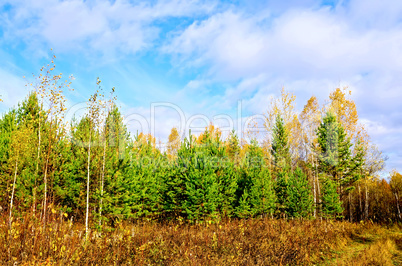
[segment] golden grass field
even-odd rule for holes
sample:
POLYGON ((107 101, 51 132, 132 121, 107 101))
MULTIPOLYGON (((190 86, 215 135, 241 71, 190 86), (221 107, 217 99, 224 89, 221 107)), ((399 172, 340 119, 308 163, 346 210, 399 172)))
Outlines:
POLYGON ((189 224, 178 222, 152 222, 118 223, 114 228, 104 228, 102 233, 94 229, 89 234, 86 241, 84 225, 67 220, 59 219, 47 223, 46 227, 33 219, 20 219, 14 222, 11 231, 6 217, 3 217, 0 226, 0 265, 8 265, 159 265, 402 265, 402 231, 400 225, 382 226, 371 223, 353 223, 337 221, 256 219, 250 220, 230 220, 218 222, 206 222, 195 224, 189 224))

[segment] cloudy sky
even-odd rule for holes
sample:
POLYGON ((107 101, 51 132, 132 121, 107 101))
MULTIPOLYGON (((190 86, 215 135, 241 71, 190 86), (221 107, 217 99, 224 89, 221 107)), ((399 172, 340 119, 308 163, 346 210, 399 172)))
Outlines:
POLYGON ((40 67, 50 61, 51 47, 57 56, 57 71, 67 76, 72 74, 76 77, 72 85, 75 91, 67 93, 70 114, 75 113, 96 89, 96 78, 100 77, 105 91, 115 86, 119 103, 131 128, 148 127, 162 142, 167 136, 171 127, 185 124, 204 126, 207 119, 223 127, 239 128, 250 115, 263 114, 269 107, 270 97, 278 96, 282 87, 296 94, 297 109, 301 110, 309 97, 315 95, 323 104, 335 87, 348 86, 356 103, 360 119, 366 126, 373 141, 388 156, 387 171, 393 168, 402 171, 402 39, 402 0, 361 0, 339 1, 297 0, 281 1, 207 1, 198 0, 146 1, 16 0, 10 1, 0 0, 0 95, 4 102, 0 104, 0 111, 4 112, 22 100, 28 92, 23 77, 39 72, 40 67))

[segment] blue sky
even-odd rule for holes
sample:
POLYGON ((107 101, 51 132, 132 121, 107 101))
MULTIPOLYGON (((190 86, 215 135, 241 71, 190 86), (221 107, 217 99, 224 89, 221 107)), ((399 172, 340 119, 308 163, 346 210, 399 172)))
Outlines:
MULTIPOLYGON (((95 90, 96 77, 100 76, 104 90, 116 87, 119 103, 125 115, 134 119, 138 114, 150 121, 151 104, 171 103, 155 109, 155 135, 163 141, 169 133, 171 127, 180 124, 180 113, 171 106, 178 107, 187 120, 195 115, 203 116, 226 127, 224 115, 233 118, 235 129, 240 116, 244 120, 255 114, 262 114, 268 109, 271 96, 278 96, 282 87, 297 95, 297 110, 302 109, 308 98, 314 94, 323 104, 331 91, 340 86, 348 86, 353 92, 352 97, 356 102, 360 119, 366 126, 373 141, 388 157, 387 170, 394 168, 402 171, 402 110, 400 102, 402 98, 402 1, 376 0, 326 1, 311 0, 299 1, 201 1, 194 0, 150 1, 86 1, 74 0, 64 1, 48 0, 8 1, 0 0, 0 94, 4 101, 0 106, 1 113, 17 104, 27 93, 23 77, 38 72, 41 66, 49 61, 51 47, 57 56, 57 70, 67 76, 72 74, 76 77, 72 85, 75 91, 67 94, 71 110, 86 100, 95 90)), ((134 121, 130 127, 133 131, 137 126, 134 121)), ((202 118, 195 121, 203 127, 202 118)))

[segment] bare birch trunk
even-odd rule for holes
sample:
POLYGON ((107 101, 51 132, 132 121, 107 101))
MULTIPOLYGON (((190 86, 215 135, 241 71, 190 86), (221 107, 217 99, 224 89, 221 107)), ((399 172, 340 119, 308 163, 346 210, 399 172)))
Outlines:
POLYGON ((316 169, 316 177, 315 175, 317 184, 318 204, 319 203, 318 205, 320 206, 321 204, 321 196, 320 185, 318 176, 317 163, 318 165, 317 161, 315 165, 316 169))
POLYGON ((369 214, 368 216, 369 212, 369 194, 367 184, 366 182, 365 191, 366 196, 365 199, 365 218, 367 221, 369 214))
POLYGON ((16 182, 18 166, 18 151, 17 153, 17 157, 15 167, 14 176, 12 192, 10 203, 10 207, 9 222, 10 229, 11 231, 12 221, 12 213, 13 203, 15 191, 16 182))
MULTIPOLYGON (((41 126, 40 121, 39 119, 38 134, 38 140, 37 157, 36 163, 35 178, 34 184, 33 199, 33 214, 35 217, 36 207, 36 197, 37 183, 37 179, 39 171, 39 162, 40 156, 41 138, 41 126)), ((40 116, 40 114, 38 115, 40 116)), ((40 117, 38 118, 40 119, 40 117)))
POLYGON ((314 172, 313 175, 313 188, 314 204, 314 218, 316 218, 316 211, 317 203, 316 188, 316 179, 315 181, 314 172))
POLYGON ((103 196, 104 182, 105 164, 106 146, 106 140, 104 140, 103 159, 102 171, 101 182, 101 196, 100 201, 99 218, 99 226, 101 226, 102 207, 103 201, 103 196))
POLYGON ((49 157, 48 159, 47 157, 46 162, 44 177, 44 196, 43 213, 43 226, 45 227, 46 222, 46 218, 47 200, 47 177, 48 165, 49 157))
POLYGON ((398 212, 398 216, 401 221, 401 212, 399 204, 399 200, 398 193, 394 193, 396 200, 397 208, 398 212))
POLYGON ((85 237, 87 241, 88 235, 88 222, 89 204, 89 187, 90 181, 89 183, 90 173, 90 158, 91 140, 91 136, 89 140, 88 152, 88 156, 87 173, 87 192, 86 207, 86 211, 85 228, 85 237))
POLYGON ((362 202, 361 196, 361 192, 360 181, 358 184, 359 198, 359 202, 360 216, 360 220, 362 220, 363 213, 362 202))

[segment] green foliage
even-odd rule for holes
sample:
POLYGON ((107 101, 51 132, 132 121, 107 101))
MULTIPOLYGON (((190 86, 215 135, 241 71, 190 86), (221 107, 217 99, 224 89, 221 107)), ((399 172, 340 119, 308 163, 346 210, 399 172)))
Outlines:
MULTIPOLYGON (((288 133, 281 116, 277 115, 273 131, 271 151, 273 163, 265 155, 269 147, 261 145, 255 140, 241 146, 235 131, 231 132, 226 140, 221 140, 221 131, 210 124, 197 140, 192 134, 182 142, 176 129, 169 139, 177 141, 165 151, 157 148, 155 138, 149 134, 130 135, 124 123, 122 114, 112 98, 107 104, 99 90, 90 100, 90 112, 79 119, 73 119, 68 130, 59 116, 64 108, 43 109, 42 103, 44 98, 38 98, 36 93, 32 93, 15 109, 4 114, 0 120, 0 193, 5 196, 0 199, 0 205, 4 210, 11 206, 10 199, 14 194, 13 216, 18 217, 30 213, 44 221, 60 210, 71 218, 83 221, 89 213, 89 227, 103 229, 109 224, 117 226, 122 220, 188 220, 192 222, 215 220, 236 217, 240 218, 269 217, 308 218, 313 212, 313 194, 321 198, 321 211, 313 213, 328 218, 340 217, 343 211, 342 202, 349 195, 348 205, 355 204, 350 210, 362 212, 370 204, 370 215, 377 216, 387 204, 387 211, 393 218, 400 217, 400 190, 392 180, 391 188, 386 182, 370 181, 365 172, 366 146, 359 142, 354 143, 352 156, 350 140, 332 113, 327 113, 317 130, 318 155, 310 160, 318 159, 317 169, 305 167, 309 177, 299 168, 292 170, 288 133), (324 177, 320 182, 313 174, 315 170, 317 175, 324 177), (386 204, 376 200, 382 197, 387 199, 386 204)), ((295 165, 311 165, 312 161, 301 162, 295 159, 295 165)), ((55 104, 63 99, 56 95, 55 104)))
POLYGON ((343 212, 342 203, 340 200, 339 195, 337 191, 336 183, 331 179, 327 177, 324 179, 322 193, 322 208, 323 216, 327 218, 335 218, 337 217, 343 212))
POLYGON ((226 151, 229 158, 231 160, 237 163, 239 159, 240 150, 239 141, 239 140, 234 130, 232 130, 227 141, 228 142, 226 151))
POLYGON ((241 175, 239 180, 237 193, 239 201, 239 204, 236 210, 238 217, 250 217, 272 215, 276 207, 276 198, 273 186, 270 172, 265 164, 262 150, 257 141, 252 140, 249 147, 244 161, 242 167, 241 175))
POLYGON ((291 160, 289 151, 288 138, 288 133, 285 127, 282 117, 278 114, 276 118, 275 124, 273 130, 273 138, 272 142, 271 153, 274 157, 274 161, 275 169, 290 169, 291 160))
POLYGON ((286 214, 287 204, 288 195, 289 191, 289 177, 289 173, 284 171, 282 171, 277 174, 275 185, 274 187, 277 198, 278 210, 279 213, 283 216, 286 214))
POLYGON ((353 173, 352 168, 351 154, 350 149, 351 145, 350 140, 346 135, 344 128, 337 122, 336 117, 332 112, 328 112, 317 130, 317 136, 319 147, 319 152, 318 156, 320 172, 332 176, 333 180, 341 184, 348 184, 353 173))
POLYGON ((219 151, 219 147, 215 146, 213 140, 210 136, 207 130, 203 145, 196 146, 191 135, 188 141, 186 138, 178 153, 179 161, 178 165, 181 169, 179 174, 184 186, 183 197, 184 199, 181 204, 181 213, 191 220, 195 220, 204 219, 208 217, 218 217, 219 197, 219 181, 215 171, 215 164, 219 158, 215 156, 219 151))
POLYGON ((311 188, 305 175, 300 168, 297 168, 289 177, 287 185, 287 197, 285 205, 286 205, 286 210, 287 214, 291 217, 300 218, 304 218, 310 216, 313 206, 313 199, 311 191, 311 188))

